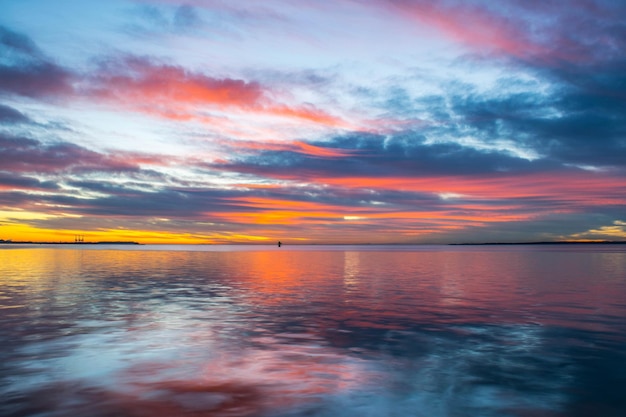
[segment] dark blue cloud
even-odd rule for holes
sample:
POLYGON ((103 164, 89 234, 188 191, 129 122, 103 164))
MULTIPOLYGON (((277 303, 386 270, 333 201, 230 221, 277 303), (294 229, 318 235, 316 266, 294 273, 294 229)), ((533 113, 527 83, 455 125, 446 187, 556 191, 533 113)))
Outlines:
POLYGON ((139 166, 133 161, 134 155, 121 153, 113 155, 97 152, 75 144, 63 141, 45 142, 26 137, 0 133, 0 169, 17 173, 32 174, 36 173, 56 175, 72 173, 78 174, 109 173, 107 174, 121 173, 130 174, 139 172, 139 166))
MULTIPOLYGON (((538 80, 533 83, 520 82, 508 76, 495 83, 503 88, 486 91, 479 90, 475 87, 456 83, 442 87, 443 93, 439 96, 411 97, 401 85, 392 91, 383 107, 390 116, 406 120, 419 117, 427 121, 414 128, 415 135, 453 142, 469 137, 490 146, 507 141, 520 150, 526 150, 543 160, 543 168, 558 165, 585 165, 626 169, 626 75, 626 60, 616 60, 606 65, 588 65, 540 66, 532 67, 526 62, 520 70, 534 75, 538 80)), ((504 169, 518 169, 529 164, 499 155, 504 169)), ((495 166, 485 160, 481 161, 473 152, 466 151, 466 161, 485 162, 484 169, 495 166)), ((443 151, 443 159, 452 152, 449 146, 431 147, 427 152, 443 151)), ((531 166, 542 167, 538 160, 531 166)))
POLYGON ((405 120, 420 118, 428 122, 417 131, 431 138, 445 138, 452 141, 469 136, 486 143, 508 140, 545 158, 559 164, 585 165, 626 169, 626 19, 626 3, 617 1, 589 0, 568 8, 561 2, 517 0, 508 2, 455 1, 435 3, 418 0, 391 0, 399 9, 427 13, 446 21, 447 26, 440 28, 469 48, 460 68, 480 72, 484 65, 488 68, 500 67, 506 75, 496 82, 496 87, 487 91, 430 73, 427 80, 418 68, 413 76, 422 81, 432 81, 442 90, 440 95, 415 97, 410 94, 409 79, 405 79, 379 93, 385 115, 405 120), (481 28, 465 24, 465 17, 459 10, 477 15, 486 26, 481 28), (455 11, 459 13, 451 17, 445 13, 455 11))
POLYGON ((46 57, 28 37, 0 26, 0 51, 5 58, 0 66, 0 94, 15 94, 30 97, 42 97, 61 94, 69 94, 72 90, 72 75, 70 71, 56 64, 46 57))
POLYGON ((545 143, 552 140, 549 150, 553 156, 567 162, 605 166, 604 165, 626 167, 626 59, 620 59, 607 64, 549 69, 547 73, 560 88, 554 107, 561 113, 561 117, 534 121, 526 127, 545 143))
POLYGON ((21 123, 29 123, 31 120, 21 112, 9 106, 4 105, 0 103, 0 123, 14 124, 21 123))
POLYGON ((441 143, 429 143, 422 134, 412 131, 407 131, 385 136, 381 135, 360 133, 338 136, 323 142, 309 142, 313 145, 322 148, 355 151, 344 157, 322 157, 289 150, 262 150, 253 155, 235 156, 230 162, 213 165, 214 168, 279 177, 288 173, 305 178, 340 176, 403 177, 416 177, 432 175, 459 175, 480 176, 508 172, 533 172, 558 169, 558 165, 550 161, 542 160, 532 161, 509 155, 505 152, 481 150, 451 142, 441 143))
POLYGON ((24 189, 29 190, 57 190, 59 187, 57 182, 48 180, 43 180, 29 176, 25 176, 14 173, 4 172, 0 170, 0 188, 24 189))
POLYGON ((12 31, 4 27, 0 26, 0 46, 5 47, 5 52, 9 52, 13 51, 25 54, 31 56, 41 56, 42 52, 30 38, 25 35, 12 31))

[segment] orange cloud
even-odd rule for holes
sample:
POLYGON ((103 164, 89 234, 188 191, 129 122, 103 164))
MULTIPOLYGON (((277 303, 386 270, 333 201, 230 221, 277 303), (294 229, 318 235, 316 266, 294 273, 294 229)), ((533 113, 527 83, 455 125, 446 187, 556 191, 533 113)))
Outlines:
MULTIPOLYGON (((319 176, 309 179, 315 183, 329 185, 352 189, 364 189, 385 190, 457 194, 473 200, 488 199, 508 199, 539 198, 547 200, 578 202, 588 205, 623 204, 626 187, 626 182, 621 178, 608 175, 568 172, 566 173, 545 173, 502 175, 495 177, 444 176, 438 177, 387 177, 319 176)), ((306 180, 289 174, 283 174, 281 179, 306 180)))
POLYGON ((353 150, 325 147, 311 144, 298 140, 289 142, 268 140, 260 141, 248 141, 244 140, 228 141, 222 140, 219 144, 240 151, 286 151, 298 153, 310 156, 330 158, 336 158, 345 157, 357 154, 357 151, 353 150))
POLYGON ((104 67, 99 74, 90 80, 91 86, 84 91, 89 97, 122 104, 128 108, 145 113, 177 121, 196 120, 213 123, 216 118, 206 115, 206 111, 221 111, 240 112, 298 120, 331 127, 352 127, 349 123, 312 105, 289 106, 275 99, 271 90, 257 82, 231 78, 218 78, 187 70, 178 66, 159 64, 136 58, 129 58, 117 65, 104 67))
POLYGON ((283 105, 271 104, 265 110, 270 114, 283 117, 300 119, 322 125, 334 127, 340 127, 345 128, 354 127, 345 121, 328 113, 318 109, 313 106, 308 105, 297 107, 291 107, 283 105))

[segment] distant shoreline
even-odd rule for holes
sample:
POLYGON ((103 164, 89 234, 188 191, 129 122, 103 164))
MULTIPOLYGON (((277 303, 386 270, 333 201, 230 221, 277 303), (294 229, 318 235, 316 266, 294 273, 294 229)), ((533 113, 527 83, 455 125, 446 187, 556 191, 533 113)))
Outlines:
POLYGON ((447 245, 455 245, 459 246, 470 245, 582 245, 584 244, 589 245, 589 244, 593 245, 600 244, 598 245, 607 244, 626 244, 626 241, 551 241, 540 241, 536 242, 497 242, 475 243, 451 243, 447 245))
POLYGON ((21 244, 44 245, 142 245, 138 242, 120 241, 108 241, 86 242, 47 242, 25 241, 20 241, 0 240, 0 244, 21 244))

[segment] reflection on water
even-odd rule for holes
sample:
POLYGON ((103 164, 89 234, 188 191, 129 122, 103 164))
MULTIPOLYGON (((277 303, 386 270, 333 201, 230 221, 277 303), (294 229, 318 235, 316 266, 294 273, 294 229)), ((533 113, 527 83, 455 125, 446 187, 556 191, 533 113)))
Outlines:
POLYGON ((353 247, 265 248, 217 248, 145 247, 117 250, 78 248, 6 248, 0 250, 0 416, 262 416, 626 416, 626 352, 626 246, 584 247, 443 247, 407 248, 353 247))

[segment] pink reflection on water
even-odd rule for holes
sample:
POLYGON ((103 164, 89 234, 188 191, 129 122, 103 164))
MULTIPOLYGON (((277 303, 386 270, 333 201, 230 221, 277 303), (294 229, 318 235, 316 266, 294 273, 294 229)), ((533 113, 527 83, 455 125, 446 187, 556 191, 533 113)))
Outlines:
MULTIPOLYGON (((459 415, 470 403, 477 411, 486 406, 506 414, 511 407, 519 407, 509 415, 560 415, 553 412, 567 402, 567 390, 580 368, 611 370, 588 361, 586 349, 624 339, 626 257, 621 253, 587 253, 583 256, 571 250, 452 249, 445 251, 261 251, 212 253, 206 252, 37 250, 0 253, 0 290, 4 309, 0 324, 4 343, 11 344, 0 376, 11 382, 10 390, 0 406, 19 404, 19 411, 7 415, 146 416, 291 416, 320 415, 314 412, 340 398, 350 402, 350 416, 359 415, 362 403, 375 410, 375 397, 384 398, 380 415, 409 415, 420 407, 438 405, 432 416, 459 415)), ((606 359, 621 358, 621 348, 606 359)), ((319 413, 333 416, 328 407, 319 413)), ((597 386, 593 378, 585 388, 597 386)))
MULTIPOLYGON (((369 368, 365 361, 343 355, 338 350, 310 341, 300 345, 287 344, 263 338, 263 348, 256 349, 237 346, 211 346, 211 351, 202 357, 196 356, 178 358, 167 361, 152 361, 136 362, 120 369, 103 385, 92 379, 85 381, 85 386, 70 388, 55 383, 56 388, 65 391, 60 403, 47 405, 46 407, 82 412, 82 402, 98 403, 98 409, 93 415, 115 415, 136 417, 151 416, 260 416, 271 410, 296 409, 309 406, 329 395, 342 395, 370 384, 382 376, 369 368), (183 375, 180 369, 186 369, 183 375)), ((300 335, 284 335, 290 337, 300 335)))

